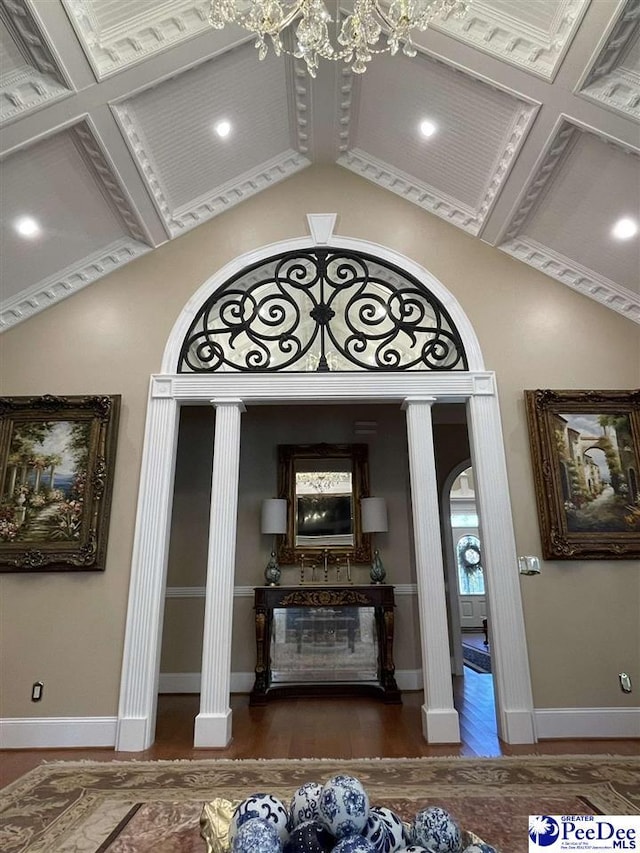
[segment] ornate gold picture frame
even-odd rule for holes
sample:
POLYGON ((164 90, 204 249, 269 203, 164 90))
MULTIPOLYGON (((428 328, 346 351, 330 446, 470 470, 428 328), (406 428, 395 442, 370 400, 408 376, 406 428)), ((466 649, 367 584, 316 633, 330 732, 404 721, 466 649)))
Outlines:
POLYGON ((526 405, 543 554, 545 559, 635 559, 640 557, 640 391, 572 391, 530 390, 524 392, 526 405))
POLYGON ((120 396, 86 396, 62 397, 46 395, 41 397, 0 397, 0 571, 8 572, 105 570, 105 562, 120 404, 120 396))

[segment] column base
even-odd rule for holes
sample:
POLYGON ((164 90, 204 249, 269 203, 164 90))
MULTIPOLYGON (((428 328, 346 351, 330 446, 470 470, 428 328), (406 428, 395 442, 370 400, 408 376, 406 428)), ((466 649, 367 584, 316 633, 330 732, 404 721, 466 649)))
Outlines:
POLYGON ((532 744, 537 742, 534 717, 532 713, 526 710, 509 710, 503 709, 499 716, 498 722, 500 739, 509 744, 532 744))
POLYGON ((137 752, 147 750, 153 743, 153 739, 154 732, 150 730, 149 722, 148 718, 128 718, 124 717, 118 719, 117 730, 117 734, 115 747, 116 751, 131 752, 137 752))
POLYGON ((428 709, 426 705, 422 705, 422 729, 425 740, 429 743, 460 743, 460 734, 458 713, 453 709, 428 709))
POLYGON ((231 742, 232 714, 230 708, 226 713, 220 714, 205 714, 201 713, 195 718, 194 741, 194 747, 198 748, 207 747, 225 747, 231 742))

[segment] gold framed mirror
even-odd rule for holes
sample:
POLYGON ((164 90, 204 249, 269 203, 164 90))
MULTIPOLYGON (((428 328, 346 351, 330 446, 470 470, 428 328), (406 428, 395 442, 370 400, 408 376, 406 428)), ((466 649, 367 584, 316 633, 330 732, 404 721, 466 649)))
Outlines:
POLYGON ((371 560, 370 534, 362 534, 360 499, 369 496, 368 446, 363 444, 278 445, 278 497, 287 499, 287 531, 280 539, 278 546, 278 559, 281 564, 298 564, 303 557, 306 565, 314 565, 324 559, 325 551, 331 563, 343 561, 348 557, 352 563, 365 563, 371 560))

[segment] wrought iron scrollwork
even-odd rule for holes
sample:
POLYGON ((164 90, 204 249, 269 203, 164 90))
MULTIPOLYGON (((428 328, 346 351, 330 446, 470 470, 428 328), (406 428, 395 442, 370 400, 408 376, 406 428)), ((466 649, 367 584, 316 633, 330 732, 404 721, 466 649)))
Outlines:
POLYGON ((178 372, 252 371, 256 372, 292 370, 467 370, 467 361, 461 338, 444 306, 419 281, 398 268, 370 256, 335 249, 319 248, 281 255, 244 269, 205 302, 191 325, 181 348, 178 372))

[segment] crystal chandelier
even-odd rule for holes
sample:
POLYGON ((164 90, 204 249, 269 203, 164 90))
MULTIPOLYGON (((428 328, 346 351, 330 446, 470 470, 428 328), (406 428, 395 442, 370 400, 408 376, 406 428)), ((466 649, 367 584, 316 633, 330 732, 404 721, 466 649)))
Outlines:
POLYGON ((270 40, 276 55, 286 52, 305 60, 310 76, 315 77, 320 59, 341 60, 351 65, 352 71, 361 75, 374 55, 388 52, 394 55, 401 46, 405 55, 412 57, 416 55, 416 50, 412 43, 411 34, 414 29, 424 31, 435 17, 465 16, 471 0, 393 0, 383 7, 378 0, 354 0, 352 12, 346 14, 339 26, 340 12, 336 11, 335 22, 338 46, 334 46, 330 39, 330 26, 334 21, 323 0, 211 0, 210 22, 214 28, 222 29, 227 23, 236 23, 255 35, 260 60, 267 55, 270 40), (290 25, 294 30, 295 49, 287 51, 282 44, 281 35, 290 25))

